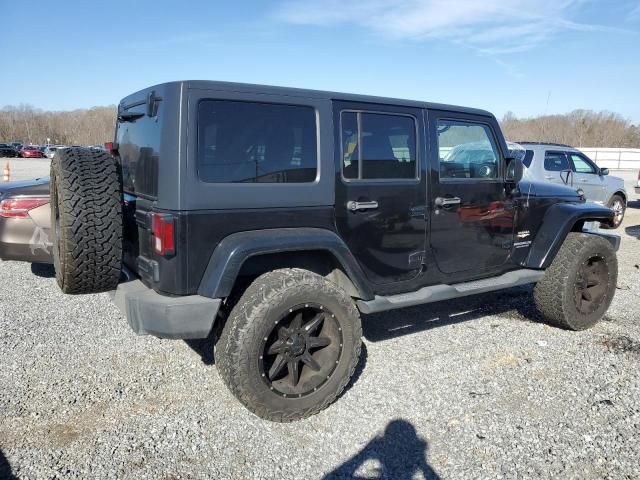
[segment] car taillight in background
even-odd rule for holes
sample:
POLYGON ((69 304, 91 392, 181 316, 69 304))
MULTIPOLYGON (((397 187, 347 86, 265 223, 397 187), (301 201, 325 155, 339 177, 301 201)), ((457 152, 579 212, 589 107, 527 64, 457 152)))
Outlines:
POLYGON ((5 199, 0 202, 0 217, 11 218, 24 218, 29 216, 29 211, 49 203, 49 196, 18 196, 16 197, 12 197, 5 199))
POLYGON ((114 155, 118 155, 118 143, 116 142, 105 142, 104 145, 105 150, 110 153, 114 155))
POLYGON ((153 248, 156 253, 162 255, 171 255, 175 253, 174 232, 174 217, 170 215, 157 213, 151 213, 152 222, 153 248))

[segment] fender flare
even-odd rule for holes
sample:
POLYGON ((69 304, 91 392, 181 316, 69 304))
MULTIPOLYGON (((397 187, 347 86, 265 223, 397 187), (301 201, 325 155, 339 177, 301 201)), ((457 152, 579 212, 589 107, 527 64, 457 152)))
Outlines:
POLYGON ((610 224, 612 220, 612 212, 609 208, 592 203, 558 203, 549 208, 536 235, 523 266, 536 269, 546 269, 552 262, 569 232, 573 230, 575 223, 583 221, 597 221, 610 224))
POLYGON ((373 300, 373 294, 364 274, 348 247, 337 234, 329 230, 318 228, 279 228, 238 232, 225 237, 213 251, 198 289, 198 294, 210 298, 224 298, 230 295, 237 277, 245 261, 251 257, 259 255, 282 252, 321 250, 327 251, 333 255, 341 265, 363 300, 373 300))

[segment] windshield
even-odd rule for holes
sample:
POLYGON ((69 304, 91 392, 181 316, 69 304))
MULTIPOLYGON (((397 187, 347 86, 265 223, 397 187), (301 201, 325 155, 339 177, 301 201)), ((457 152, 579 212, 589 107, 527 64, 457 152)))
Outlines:
POLYGON ((526 154, 526 149, 521 145, 517 143, 507 141, 507 146, 509 150, 510 156, 521 161, 523 161, 526 154))

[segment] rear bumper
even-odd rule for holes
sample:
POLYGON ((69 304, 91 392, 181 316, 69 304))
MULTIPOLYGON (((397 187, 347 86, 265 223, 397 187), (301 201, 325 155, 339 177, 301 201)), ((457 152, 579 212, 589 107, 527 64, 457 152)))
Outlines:
POLYGON ((114 302, 125 316, 131 328, 138 334, 149 334, 160 338, 185 339, 206 338, 210 332, 221 304, 221 299, 213 299, 197 295, 170 297, 162 295, 147 287, 139 279, 121 283, 112 295, 114 302))
POLYGON ((8 218, 0 217, 0 259, 42 263, 52 263, 51 246, 48 240, 49 229, 43 229, 37 226, 31 218, 8 218))

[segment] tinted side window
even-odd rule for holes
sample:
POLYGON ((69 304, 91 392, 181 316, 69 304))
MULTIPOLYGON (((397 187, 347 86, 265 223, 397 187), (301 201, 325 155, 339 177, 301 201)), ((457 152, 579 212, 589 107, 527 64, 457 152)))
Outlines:
POLYGON ((592 174, 596 172, 596 168, 588 160, 577 154, 570 154, 571 159, 577 173, 590 173, 592 174))
POLYGON ((221 183, 247 182, 280 183, 314 182, 317 172, 317 147, 315 111, 311 107, 230 101, 206 100, 199 103, 198 110, 198 175, 204 182, 221 183))
POLYGON ((533 150, 526 150, 525 156, 524 157, 522 161, 523 165, 528 168, 530 167, 534 156, 534 154, 533 150))
POLYGON ((353 112, 343 112, 341 116, 342 136, 343 176, 347 179, 412 179, 417 178, 416 144, 416 128, 415 121, 412 117, 400 115, 353 112))
POLYGON ((548 171, 565 171, 571 169, 567 158, 565 154, 561 152, 554 152, 547 151, 545 154, 544 165, 544 169, 548 171))
POLYGON ((489 126, 482 124, 463 121, 442 119, 438 121, 437 127, 438 145, 440 161, 440 179, 457 179, 461 178, 480 179, 494 179, 498 177, 499 171, 499 155, 489 126))

